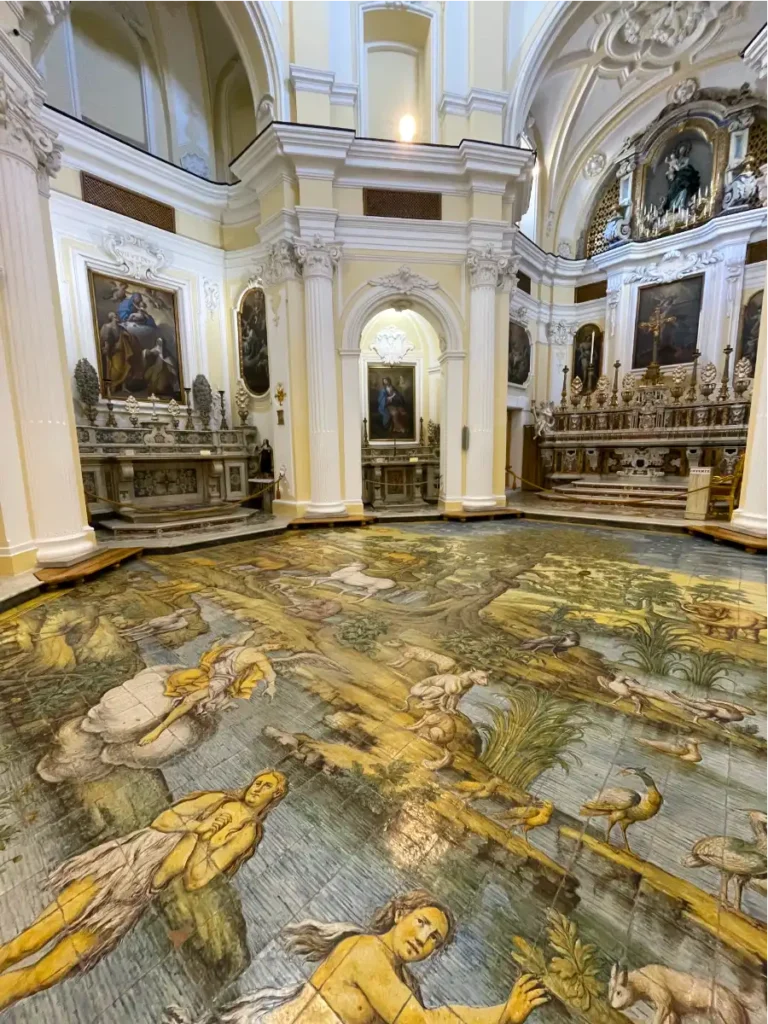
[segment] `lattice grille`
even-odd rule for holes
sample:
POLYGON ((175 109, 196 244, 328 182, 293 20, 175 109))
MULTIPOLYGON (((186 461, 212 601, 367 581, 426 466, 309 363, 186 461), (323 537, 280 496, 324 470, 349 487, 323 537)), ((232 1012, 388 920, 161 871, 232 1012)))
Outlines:
POLYGON ((423 220, 442 220, 442 197, 440 193, 376 189, 363 189, 364 215, 374 217, 388 217, 423 220))
POLYGON ((530 276, 521 271, 518 271, 517 276, 517 289, 526 294, 531 294, 531 288, 532 284, 530 276))
POLYGON ((613 179, 604 189, 594 209, 587 234, 586 253, 587 258, 603 251, 608 247, 604 237, 605 228, 614 211, 618 207, 619 195, 619 179, 613 179))
POLYGON ((84 201, 97 206, 123 215, 133 219, 175 233, 175 211, 172 207, 131 191, 81 171, 82 196, 84 201))
POLYGON ((758 168, 764 164, 766 160, 766 152, 768 148, 768 133, 767 122, 764 120, 756 120, 749 130, 747 155, 753 157, 758 168))
POLYGON ((575 287, 574 298, 575 303, 582 303, 605 297, 607 294, 607 280, 603 280, 575 287))

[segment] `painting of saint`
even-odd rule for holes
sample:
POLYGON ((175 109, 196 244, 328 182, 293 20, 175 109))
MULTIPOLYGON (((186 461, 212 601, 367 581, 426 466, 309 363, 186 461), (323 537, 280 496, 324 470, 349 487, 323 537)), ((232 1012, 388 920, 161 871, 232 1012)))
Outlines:
POLYGON ((415 365, 404 364, 393 367, 380 364, 368 364, 368 408, 369 436, 372 441, 393 440, 412 443, 416 441, 416 432, 414 406, 415 380, 415 365))
POLYGON ((176 292, 123 278, 116 279, 89 269, 91 297, 98 349, 98 364, 102 387, 108 379, 113 398, 125 399, 132 395, 138 400, 147 400, 152 393, 160 400, 182 400, 183 378, 179 339, 176 292))
POLYGON ((251 393, 257 396, 265 395, 270 390, 270 381, 267 334, 266 299, 263 288, 257 287, 249 290, 242 298, 238 312, 238 341, 240 357, 240 372, 246 386, 251 393))
POLYGON ((751 376, 754 376, 756 361, 759 332, 764 293, 762 289, 750 297, 743 310, 737 353, 737 361, 743 358, 749 359, 751 364, 751 376))
POLYGON ((601 374, 603 337, 603 330, 595 324, 590 323, 581 326, 574 335, 573 353, 572 380, 579 378, 582 382, 586 391, 590 378, 589 374, 590 366, 592 367, 591 383, 594 388, 601 374))
POLYGON ((697 275, 666 284, 652 285, 639 289, 632 369, 646 368, 653 360, 655 339, 659 366, 682 364, 691 362, 697 345, 703 286, 703 275, 697 275))
POLYGON ((528 333, 523 326, 510 320, 509 329, 508 358, 508 383, 519 385, 524 385, 527 381, 530 374, 531 362, 531 345, 528 333))

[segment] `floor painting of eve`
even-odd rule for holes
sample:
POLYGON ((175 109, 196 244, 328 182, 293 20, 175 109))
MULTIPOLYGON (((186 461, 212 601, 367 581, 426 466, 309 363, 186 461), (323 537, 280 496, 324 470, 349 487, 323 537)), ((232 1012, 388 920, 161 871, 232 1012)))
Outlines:
MULTIPOLYGON (((71 589, 47 591, 0 616, 0 1024, 568 1024, 756 1024, 765 1019, 766 901, 765 560, 674 534, 520 521, 464 524, 427 522, 293 533, 170 554, 149 554, 71 589)), ((401 368, 380 368, 374 389, 399 391, 401 368)))

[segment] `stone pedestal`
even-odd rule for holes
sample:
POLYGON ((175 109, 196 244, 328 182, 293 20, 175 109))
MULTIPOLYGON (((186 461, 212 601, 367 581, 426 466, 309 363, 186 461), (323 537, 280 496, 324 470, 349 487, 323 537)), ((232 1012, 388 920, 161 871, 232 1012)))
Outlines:
POLYGON ((0 32, 0 264, 4 270, 0 293, 0 332, 7 378, 4 387, 15 429, 3 437, 2 477, 9 481, 10 494, 0 487, 1 519, 7 523, 0 541, 0 560, 5 570, 18 571, 13 562, 13 550, 35 550, 38 563, 45 565, 67 565, 92 554, 94 535, 87 523, 75 434, 73 406, 64 354, 47 207, 49 175, 59 170, 60 147, 42 121, 43 96, 39 76, 14 47, 10 35, 0 32))
POLYGON ((732 524, 734 528, 765 537, 767 530, 766 501, 766 433, 768 426, 768 417, 766 405, 766 346, 768 342, 766 324, 768 310, 764 302, 762 310, 750 416, 743 478, 738 509, 733 513, 732 524))
POLYGON ((707 518, 709 502, 712 471, 711 467, 691 468, 689 475, 688 491, 684 516, 686 519, 703 521, 707 518))
POLYGON ((469 446, 467 450, 463 507, 468 510, 480 510, 495 507, 497 503, 493 487, 493 475, 495 388, 495 306, 496 288, 510 261, 489 246, 482 251, 470 250, 467 257, 470 282, 469 370, 467 423, 469 430, 469 446))
POLYGON ((297 239, 295 243, 296 257, 303 270, 305 298, 305 317, 310 455, 310 501, 305 512, 309 516, 336 516, 346 514, 341 485, 338 420, 339 413, 333 309, 333 273, 340 257, 340 246, 325 243, 317 236, 311 241, 297 239))

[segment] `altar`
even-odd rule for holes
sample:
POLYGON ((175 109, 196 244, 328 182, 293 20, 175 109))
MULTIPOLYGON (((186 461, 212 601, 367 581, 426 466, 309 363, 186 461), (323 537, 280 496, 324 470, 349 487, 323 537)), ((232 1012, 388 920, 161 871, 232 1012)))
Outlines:
POLYGON ((395 444, 384 447, 364 444, 362 450, 363 494, 364 503, 376 509, 384 507, 420 507, 437 502, 439 491, 439 431, 433 431, 428 443, 407 445, 395 444))

